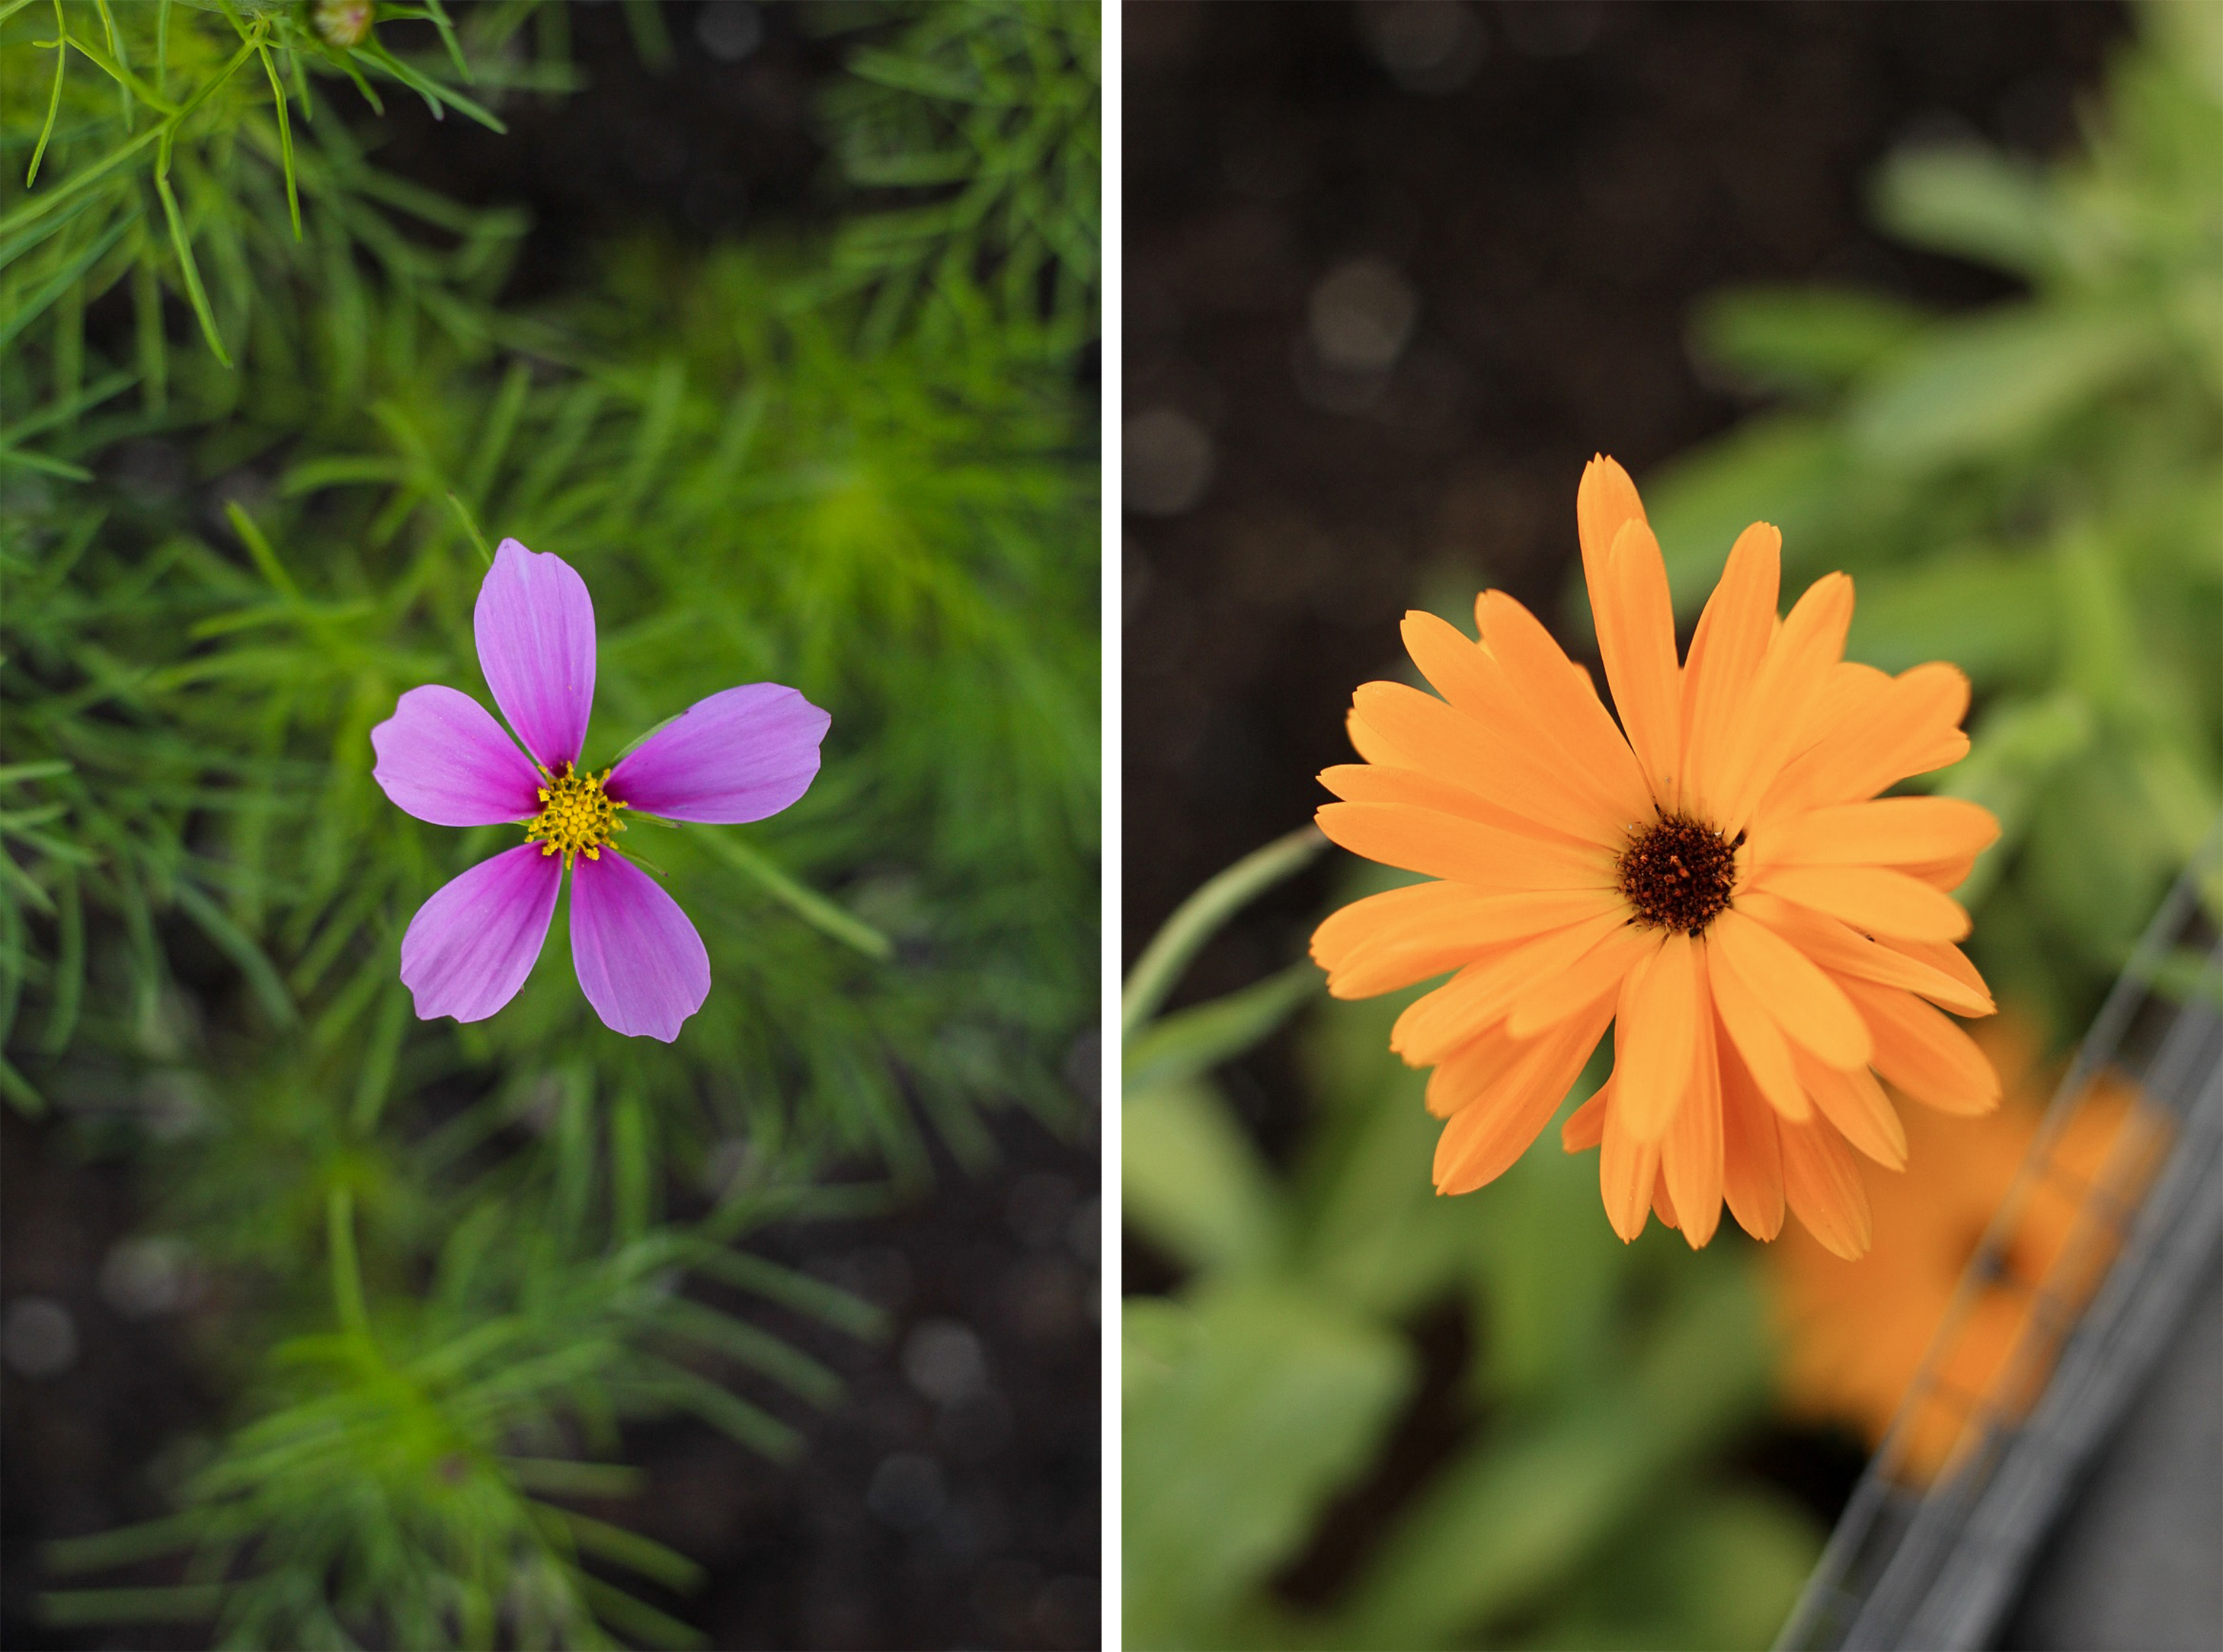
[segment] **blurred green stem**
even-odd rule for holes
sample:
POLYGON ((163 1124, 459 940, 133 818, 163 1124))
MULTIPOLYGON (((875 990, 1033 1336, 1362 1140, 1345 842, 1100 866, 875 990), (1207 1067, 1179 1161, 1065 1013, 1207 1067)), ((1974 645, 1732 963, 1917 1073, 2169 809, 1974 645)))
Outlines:
POLYGON ((1121 1030, 1124 1044, 1158 1008, 1199 950, 1233 913, 1269 888, 1303 870, 1328 842, 1316 826, 1308 824, 1251 853, 1213 877, 1181 904, 1149 945, 1129 974, 1122 998, 1121 1030))

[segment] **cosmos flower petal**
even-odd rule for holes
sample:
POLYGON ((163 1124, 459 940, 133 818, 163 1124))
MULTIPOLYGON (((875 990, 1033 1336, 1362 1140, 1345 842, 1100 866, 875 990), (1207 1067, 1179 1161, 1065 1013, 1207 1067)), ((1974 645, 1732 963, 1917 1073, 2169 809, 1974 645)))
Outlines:
POLYGON ((1664 812, 1679 807, 1681 687, 1672 603, 1662 556, 1647 524, 1640 518, 1623 524, 1607 564, 1604 585, 1591 585, 1590 593, 1603 661, 1623 727, 1649 781, 1653 796, 1664 812))
POLYGON ((1842 989, 1802 952, 1763 924, 1734 908, 1720 914, 1708 932, 1710 949, 1718 946, 1729 964, 1760 1001, 1766 1012, 1790 1038, 1834 1066, 1848 1068, 1867 1063, 1872 1048, 1866 1025, 1842 989))
POLYGON ((1703 611, 1691 648, 1683 684, 1684 807, 1703 818, 1721 804, 1733 754, 1731 747, 1743 725, 1741 712, 1763 662, 1775 624, 1779 587, 1780 533, 1769 524, 1757 522, 1745 531, 1731 550, 1720 582, 1703 611))
POLYGON ((1970 1115, 1989 1112, 1999 1104, 2002 1090, 1999 1075, 1980 1046, 1947 1016, 1905 990, 1848 980, 1842 986, 1873 1032, 1874 1067, 1884 1078, 1913 1098, 1947 1112, 1970 1115))
POLYGON ((570 918, 573 960, 581 988, 605 1024, 620 1033, 673 1042, 684 1021, 700 1008, 707 996, 711 979, 706 950, 690 920, 656 881, 612 849, 604 848, 596 860, 582 856, 576 861, 570 918))
POLYGON ((1707 1244, 1717 1228, 1722 1197, 1724 1146, 1722 1095, 1706 972, 1702 966, 1694 974, 1698 1008, 1694 1021, 1697 1047, 1690 1086, 1661 1140, 1661 1172, 1685 1241, 1695 1249, 1707 1244))
POLYGON ((1451 1196, 1471 1190, 1497 1178, 1533 1144, 1583 1070, 1611 1018, 1611 1002, 1603 1000, 1591 1010, 1521 1047, 1519 1058, 1478 1101, 1454 1113, 1439 1137, 1433 1170, 1437 1191, 1451 1196))
POLYGON ((790 687, 758 682, 726 690, 702 700, 654 733, 614 768, 607 785, 611 795, 643 812, 677 820, 712 824, 738 824, 761 820, 787 808, 803 795, 819 770, 821 744, 830 725, 830 715, 790 687))
POLYGON ((1724 1171, 1723 1196, 1732 1213, 1746 1232, 1762 1241, 1773 1240, 1780 1231, 1785 1210, 1780 1142, 1774 1110, 1763 1098, 1733 1044, 1723 1033, 1716 1036, 1722 1106, 1724 1171))
POLYGON ((1755 889, 1842 920, 1862 933, 1927 941, 1955 941, 1970 933, 1968 913, 1949 895, 1902 872, 1884 866, 1779 866, 1761 871, 1754 880, 1755 889))
POLYGON ((1626 974, 1620 998, 1616 1050, 1627 1057, 1617 1065, 1623 1076, 1617 1088, 1616 1111, 1625 1115, 1625 1127, 1634 1137, 1656 1145, 1690 1087, 1694 1069, 1698 1005, 1693 942, 1687 934, 1666 931, 1653 958, 1626 974))
POLYGON ((528 820, 539 811, 539 776, 500 725, 475 700, 451 688, 431 684, 402 694, 393 715, 373 728, 369 736, 377 760, 372 775, 392 802, 412 816, 432 824, 460 827, 528 820))
POLYGON ((1650 1213, 1658 1171, 1659 1143, 1639 1139, 1631 1133, 1627 1123, 1627 1109, 1622 1104, 1619 1083, 1627 1070, 1616 1055, 1615 1099, 1605 1113, 1601 1138, 1599 1170, 1602 1197, 1610 1226, 1625 1242, 1633 1241, 1642 1231, 1650 1213))
POLYGON ((1828 1250, 1846 1260, 1855 1260, 1867 1253, 1872 1241, 1872 1213, 1856 1164, 1836 1128, 1818 1116, 1802 1125, 1779 1120, 1785 1194, 1791 1208, 1811 1234, 1828 1250))
POLYGON ((590 714, 595 681, 595 623, 591 600, 582 577, 557 555, 533 553, 514 539, 503 539, 482 585, 475 612, 475 634, 482 669, 503 715, 537 761, 550 769, 579 759, 590 714))
POLYGON ((557 902, 563 868, 561 857, 545 855, 536 843, 505 851, 462 874, 433 894, 417 912, 403 937, 400 951, 400 980, 411 989, 419 1019, 449 1016, 467 1023, 488 1018, 506 1005, 525 983, 541 952, 557 902))

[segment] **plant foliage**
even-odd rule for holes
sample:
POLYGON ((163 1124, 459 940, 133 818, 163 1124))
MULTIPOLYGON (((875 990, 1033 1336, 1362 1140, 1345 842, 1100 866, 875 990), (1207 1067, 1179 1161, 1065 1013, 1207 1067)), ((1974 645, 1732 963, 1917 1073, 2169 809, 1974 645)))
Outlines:
MULTIPOLYGON (((1135 1647, 1580 1646, 1759 1646, 1767 1643, 1819 1548, 1808 1519, 1770 1493, 1721 1478, 1710 1461, 1766 1395, 1770 1354, 1749 1251, 1726 1244, 1694 1257, 1662 1229, 1624 1247, 1598 1217, 1593 1164, 1540 1145, 1481 1197, 1438 1199, 1425 1178, 1435 1124, 1420 1104, 1424 1076, 1384 1058, 1390 1024, 1414 992, 1360 1004, 1321 1000, 1310 964, 1228 998, 1152 1019, 1148 1004, 1235 905, 1309 858, 1305 832, 1207 884, 1136 968, 1123 1114, 1124 1213, 1134 1231, 1187 1273, 1173 1294, 1129 1297, 1124 1307, 1124 1629, 1135 1647), (1336 1504, 1369 1479, 1422 1385, 1421 1327, 1461 1325, 1473 1345, 1445 1400, 1457 1445, 1393 1512, 1337 1536, 1336 1504), (1311 1120, 1287 1172, 1267 1163, 1209 1070, 1250 1048, 1307 1003, 1295 1042, 1311 1120), (1276 1589, 1300 1561, 1330 1568, 1331 1586, 1276 1589)), ((1570 1096, 1586 1097, 1608 1069, 1601 1058, 1570 1096)))
POLYGON ((775 1457, 796 1449, 795 1408, 828 1401, 834 1382, 748 1303, 875 1334, 863 1305, 736 1247, 767 1222, 857 1212, 926 1175, 928 1130, 970 1165, 991 1153, 983 1111, 1014 1100, 1077 1127, 1059 1064, 1091 1013, 1095 837, 1095 470, 1081 355, 1093 342, 1094 46, 1090 8, 894 6, 853 42, 861 91, 828 98, 829 140, 841 154, 886 153, 976 95, 1059 119, 973 124, 938 185, 1004 204, 934 232, 950 245, 896 302, 897 257, 862 283, 850 248, 880 197, 829 237, 681 251, 649 237, 604 248, 586 280, 526 311, 501 296, 527 226, 516 211, 465 208, 380 170, 368 152, 382 100, 403 95, 499 130, 504 98, 576 82, 529 4, 381 6, 358 36, 344 4, 0 3, 0 565, 6 639, 0 665, 0 1080, 10 1103, 144 1166, 151 1228, 246 1288, 223 1293, 218 1368, 236 1423, 164 1522, 62 1547, 54 1563, 85 1572, 189 1551, 183 1582, 57 1593, 54 1614, 79 1621, 212 1616, 230 1646, 677 1643, 690 1632, 607 1579, 608 1566, 683 1589, 691 1563, 563 1504, 622 1489, 625 1420, 685 1410, 775 1457), (601 641, 593 762, 711 691, 754 679, 791 682, 834 715, 823 772, 803 803, 760 826, 657 832, 634 847, 677 891, 711 951, 713 998, 673 1047, 618 1039, 595 1021, 554 946, 516 1002, 488 1023, 418 1023, 396 973, 399 937, 418 903, 505 837, 423 827, 373 784, 368 730, 419 682, 480 689, 469 618, 491 536, 564 555, 595 592, 601 641))

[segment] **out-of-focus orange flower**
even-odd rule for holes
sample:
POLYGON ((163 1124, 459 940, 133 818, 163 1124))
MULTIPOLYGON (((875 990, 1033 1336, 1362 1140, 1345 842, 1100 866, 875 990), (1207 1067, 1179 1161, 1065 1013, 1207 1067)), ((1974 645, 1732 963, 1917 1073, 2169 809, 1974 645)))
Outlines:
MULTIPOLYGON (((1843 1259, 1803 1234, 1792 1234, 1772 1254, 1773 1291, 1787 1344, 1784 1379, 1786 1406, 1795 1416, 1853 1422, 1873 1446, 1883 1438, 1940 1328, 1962 1275, 2029 1153, 2058 1071, 2036 1064, 2036 1041, 2024 1025, 2008 1017, 1978 1034, 2006 1085, 2006 1104, 1985 1118, 1947 1124, 1924 1112, 1909 1115, 1907 1169, 1894 1175, 1861 1166, 1875 1216, 1875 1245, 1865 1258, 1843 1259)), ((2136 1091, 2116 1077, 2103 1074, 2087 1091, 2049 1153, 2044 1175, 2033 1181, 1994 1280, 1977 1296, 1955 1329, 1909 1433, 1902 1472, 1925 1480, 1948 1459, 1968 1416, 1983 1406, 2012 1417, 2034 1397, 2008 1365, 2043 1291, 2062 1319, 2081 1306, 2113 1251, 2092 1195, 2132 1205, 2158 1140, 2151 1109, 2136 1108, 2136 1091)))
POLYGON ((1657 1212, 1697 1247, 1716 1232, 1723 1200, 1748 1232, 1772 1240, 1788 1206, 1825 1247, 1845 1257, 1867 1250, 1872 1217, 1854 1151, 1897 1169, 1908 1138, 1878 1077, 1945 1112, 1981 1115, 1997 1102, 1999 1083, 1980 1050, 1945 1014, 1990 1014, 1988 991, 1957 946, 1968 919, 1950 895, 1999 830, 1990 813, 1961 799, 1877 795, 1964 755, 1968 680, 1949 664, 1920 665, 1896 677, 1841 658, 1854 600, 1850 580, 1829 574, 1778 617, 1780 534, 1760 522, 1741 534, 1680 662, 1665 564, 1632 481, 1603 455, 1586 468, 1575 504, 1585 575, 1620 723, 1536 619, 1502 591, 1477 598, 1478 643, 1430 613, 1408 613, 1402 633, 1414 661, 1442 698, 1389 682, 1359 688, 1347 726, 1363 763, 1326 769, 1320 828, 1348 851, 1439 880, 1367 897, 1328 917, 1312 944, 1337 996, 1366 997, 1457 970, 1401 1015, 1391 1044, 1411 1065, 1433 1067, 1426 1103, 1445 1122, 1433 1163, 1439 1192, 1464 1193, 1496 1178, 1534 1140, 1610 1023, 1615 1027, 1615 1073, 1565 1129, 1569 1151, 1596 1145, 1608 1219, 1628 1241, 1657 1212))

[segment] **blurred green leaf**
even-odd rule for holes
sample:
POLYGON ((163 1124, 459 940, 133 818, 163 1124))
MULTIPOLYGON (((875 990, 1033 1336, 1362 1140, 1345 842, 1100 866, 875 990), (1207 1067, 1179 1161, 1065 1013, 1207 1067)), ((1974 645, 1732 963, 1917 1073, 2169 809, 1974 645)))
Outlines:
POLYGON ((2029 276, 2044 273, 2059 262, 2058 215, 2046 177, 2036 165, 1976 146, 1949 145, 1900 150, 1887 160, 1873 181, 1873 204, 1877 222, 1905 241, 2029 276))
POLYGON ((1839 389, 1924 329, 1931 317, 1898 299, 1852 289, 1760 287, 1733 290, 1711 295, 1698 305, 1693 324, 1693 348, 1703 361, 1754 388, 1799 394, 1839 389))
POLYGON ((1122 1109, 1122 1218, 1174 1259, 1191 1265, 1218 1267, 1256 1266, 1271 1258, 1280 1241, 1280 1194, 1255 1146, 1214 1089, 1193 1077, 1161 1083, 1130 1096, 1122 1109))
POLYGON ((1144 1090, 1195 1076, 1241 1054, 1272 1033, 1293 1011, 1322 989, 1324 977, 1309 961, 1300 963, 1246 989, 1154 1021, 1130 1041, 1123 1055, 1122 1083, 1130 1089, 1144 1090))
POLYGON ((1963 669, 1980 688, 2042 673, 2052 658, 2062 621, 2056 575, 2040 562, 1987 551, 1944 554, 1913 565, 1884 569, 1857 580, 1857 600, 1845 656, 1895 674, 1930 660, 1949 660, 1963 669))
POLYGON ((2166 347, 2150 311, 2009 306, 1970 320, 1943 323, 1861 385, 1847 409, 1847 430, 1858 456, 1887 471, 1920 472, 1968 462, 1998 458, 2157 358, 2166 347))
POLYGON ((1153 1333, 1150 1358, 1165 1368, 1129 1391, 1123 1460, 1124 1636, 1131 1647, 1160 1648, 1216 1645, 1212 1625, 1302 1534, 1319 1500, 1363 1466, 1414 1379, 1413 1357, 1399 1338, 1372 1323, 1269 1280, 1255 1280, 1206 1289, 1178 1310, 1188 1322, 1178 1337, 1153 1333))
POLYGON ((1467 1631, 1533 1602, 1561 1583, 1614 1528, 1634 1497, 1672 1465, 1697 1452, 1739 1420, 1764 1390, 1769 1366, 1758 1302, 1750 1283, 1732 1274, 1694 1284, 1623 1374, 1604 1376, 1593 1391, 1539 1425, 1516 1431, 1462 1460, 1396 1521, 1341 1615, 1341 1643, 1354 1647, 1423 1647, 1456 1644, 1467 1631))

